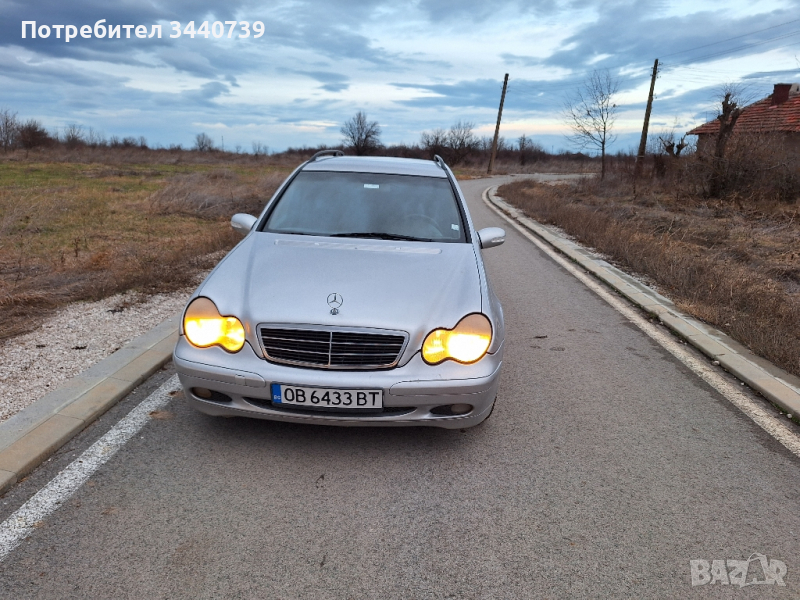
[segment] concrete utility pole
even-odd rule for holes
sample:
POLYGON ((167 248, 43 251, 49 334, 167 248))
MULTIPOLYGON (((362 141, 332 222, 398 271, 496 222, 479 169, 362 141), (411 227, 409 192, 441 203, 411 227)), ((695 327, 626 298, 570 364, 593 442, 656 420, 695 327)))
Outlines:
POLYGON ((635 164, 635 177, 639 177, 642 171, 645 154, 648 131, 654 93, 654 87, 658 70, 658 59, 655 60, 652 73, 650 89, 646 109, 643 127, 642 134, 635 164))
POLYGON ((496 126, 492 147, 490 160, 487 173, 491 174, 493 170, 496 155, 499 133, 499 129, 501 121, 503 107, 507 86, 509 74, 506 72, 504 79, 496 126))

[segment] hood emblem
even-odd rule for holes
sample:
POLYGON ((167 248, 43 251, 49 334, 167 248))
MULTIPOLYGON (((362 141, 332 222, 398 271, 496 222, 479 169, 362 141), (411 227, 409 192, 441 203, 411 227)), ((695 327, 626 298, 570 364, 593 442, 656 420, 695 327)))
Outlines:
POLYGON ((331 309, 330 314, 334 315, 338 314, 340 308, 343 303, 343 298, 340 294, 336 293, 330 293, 327 298, 327 302, 331 309))

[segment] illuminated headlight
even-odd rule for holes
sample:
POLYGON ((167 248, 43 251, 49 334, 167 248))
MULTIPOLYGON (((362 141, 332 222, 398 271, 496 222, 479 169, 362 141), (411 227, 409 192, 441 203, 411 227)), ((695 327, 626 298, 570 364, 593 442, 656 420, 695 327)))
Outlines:
POLYGON ((218 345, 230 352, 238 352, 243 347, 245 339, 245 332, 241 322, 234 316, 222 316, 213 302, 206 298, 200 297, 191 302, 184 315, 183 326, 186 337, 192 345, 202 348, 218 345))
POLYGON ((488 349, 492 338, 492 329, 491 324, 487 317, 481 314, 472 314, 465 317, 452 329, 436 329, 428 334, 422 346, 422 357, 428 364, 438 364, 445 360, 450 359, 463 363, 474 363, 484 356, 488 349))

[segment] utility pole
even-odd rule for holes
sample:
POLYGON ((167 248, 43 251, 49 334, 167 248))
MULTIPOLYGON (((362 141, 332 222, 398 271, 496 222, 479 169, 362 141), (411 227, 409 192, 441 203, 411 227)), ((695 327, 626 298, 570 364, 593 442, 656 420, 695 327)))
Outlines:
POLYGON ((649 94, 646 109, 641 139, 635 165, 635 177, 639 177, 642 171, 645 155, 647 138, 654 93, 654 87, 658 70, 658 59, 655 59, 652 74, 649 94))
POLYGON ((497 148, 499 133, 499 129, 501 121, 503 107, 507 86, 509 74, 506 72, 504 79, 496 126, 492 147, 490 160, 487 172, 488 174, 492 174, 497 148))

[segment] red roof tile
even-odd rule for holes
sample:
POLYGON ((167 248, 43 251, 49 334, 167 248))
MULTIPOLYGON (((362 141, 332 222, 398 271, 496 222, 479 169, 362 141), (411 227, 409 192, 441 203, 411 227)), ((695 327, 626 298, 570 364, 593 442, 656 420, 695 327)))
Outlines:
MULTIPOLYGON (((735 126, 735 132, 771 132, 775 131, 800 133, 800 93, 793 93, 785 102, 772 106, 772 95, 744 108, 735 126)), ((719 121, 715 119, 688 132, 688 135, 719 134, 719 121)))

